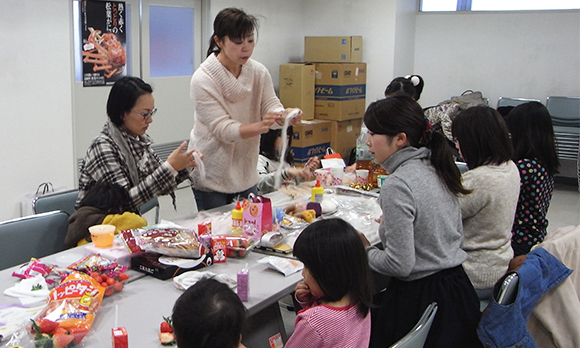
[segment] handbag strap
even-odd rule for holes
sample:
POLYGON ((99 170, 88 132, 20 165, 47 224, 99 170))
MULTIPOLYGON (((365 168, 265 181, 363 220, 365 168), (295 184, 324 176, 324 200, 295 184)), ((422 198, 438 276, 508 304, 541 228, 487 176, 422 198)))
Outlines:
POLYGON ((36 196, 40 195, 44 195, 48 193, 54 192, 54 190, 51 182, 42 182, 38 187, 36 191, 36 196), (42 193, 41 191, 42 189, 42 193))

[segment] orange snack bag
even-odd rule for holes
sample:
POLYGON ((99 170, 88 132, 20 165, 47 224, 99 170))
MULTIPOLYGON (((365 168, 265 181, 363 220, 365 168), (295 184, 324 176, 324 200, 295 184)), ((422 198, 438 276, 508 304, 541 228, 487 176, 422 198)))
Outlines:
MULTIPOLYGON (((39 332, 42 334, 47 334, 50 338, 59 331, 75 336, 75 344, 78 344, 89 331, 94 320, 94 317, 101 304, 104 294, 105 289, 90 276, 79 272, 73 272, 51 291, 48 297, 48 304, 39 314, 34 321, 38 324, 49 323, 54 323, 47 332, 39 332)), ((38 331, 39 327, 42 329, 43 325, 33 325, 31 331, 38 331)))

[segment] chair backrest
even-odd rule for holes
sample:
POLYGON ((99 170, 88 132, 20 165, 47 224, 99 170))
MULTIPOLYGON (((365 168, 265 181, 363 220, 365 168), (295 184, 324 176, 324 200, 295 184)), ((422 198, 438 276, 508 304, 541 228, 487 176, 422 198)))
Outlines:
MULTIPOLYGON (((569 97, 551 96, 547 98, 546 106, 550 114, 552 120, 557 148, 558 155, 561 161, 565 160, 578 161, 580 151, 579 147, 580 137, 580 98, 576 97, 569 97)), ((577 169, 580 170, 580 165, 577 169)))
POLYGON ((497 106, 498 108, 501 107, 513 106, 514 107, 524 103, 531 102, 533 101, 540 102, 539 100, 535 99, 518 98, 500 97, 498 101, 497 106))
POLYGON ((33 206, 33 210, 36 214, 41 213, 57 210, 61 210, 65 212, 70 216, 75 210, 75 205, 78 195, 78 189, 73 189, 71 190, 63 191, 51 193, 35 198, 32 204, 33 206))
POLYGON ((459 170, 461 174, 462 174, 468 171, 469 169, 466 163, 464 162, 458 162, 456 161, 455 163, 459 170))
POLYGON ((417 323, 413 329, 402 338, 389 348, 422 348, 429 332, 433 321, 437 311, 437 303, 433 302, 427 307, 422 316, 417 323))
POLYGON ((158 197, 155 196, 148 201, 144 203, 144 204, 140 206, 139 211, 140 215, 142 215, 146 213, 152 209, 155 209, 155 223, 156 225, 159 221, 159 213, 160 207, 158 197))
POLYGON ((547 98, 546 106, 551 116, 554 127, 570 127, 579 129, 580 133, 580 98, 576 97, 571 97, 551 96, 547 98))
POLYGON ((69 215, 63 211, 53 211, 0 222, 0 270, 21 264, 29 261, 32 257, 39 258, 61 251, 65 249, 64 242, 68 227, 68 219, 69 215))

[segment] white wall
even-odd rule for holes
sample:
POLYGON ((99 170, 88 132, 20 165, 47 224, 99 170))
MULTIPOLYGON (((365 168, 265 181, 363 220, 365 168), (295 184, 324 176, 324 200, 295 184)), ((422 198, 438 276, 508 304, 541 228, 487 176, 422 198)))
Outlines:
POLYGON ((211 0, 212 19, 224 7, 237 7, 257 16, 260 21, 259 39, 254 52, 253 58, 261 62, 269 69, 276 87, 278 86, 279 72, 279 65, 290 61, 297 62, 304 60, 304 36, 340 36, 363 35, 363 59, 367 64, 367 103, 382 97, 385 87, 394 76, 395 56, 395 40, 405 53, 403 58, 399 60, 410 69, 412 65, 415 2, 406 0, 362 0, 358 1, 344 0, 319 0, 315 1, 303 0, 239 0, 235 1, 219 0, 211 0), (412 27, 408 30, 402 29, 395 36, 395 24, 399 21, 412 27))
POLYGON ((0 7, 0 158, 2 168, 0 172, 0 220, 20 216, 20 199, 27 193, 34 192, 41 182, 50 181, 57 187, 64 186, 73 188, 74 166, 72 139, 71 90, 71 64, 69 7, 71 1, 53 0, 2 0, 0 7))
POLYGON ((538 11, 534 12, 445 13, 424 13, 417 15, 416 21, 415 56, 415 73, 422 75, 425 80, 425 87, 420 102, 423 106, 433 105, 454 95, 459 94, 468 89, 479 90, 490 100, 490 106, 496 107, 499 96, 510 97, 535 98, 544 102, 549 95, 580 96, 580 11, 538 11))

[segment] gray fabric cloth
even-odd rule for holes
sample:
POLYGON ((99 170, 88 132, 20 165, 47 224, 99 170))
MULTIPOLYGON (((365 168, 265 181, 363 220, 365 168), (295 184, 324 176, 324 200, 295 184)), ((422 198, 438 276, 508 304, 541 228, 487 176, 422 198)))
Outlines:
POLYGON ((408 281, 423 278, 439 271, 460 265, 468 257, 461 247, 463 236, 461 213, 457 196, 450 192, 445 184, 437 175, 435 169, 430 163, 430 149, 407 147, 396 152, 382 165, 390 174, 383 183, 379 199, 383 214, 379 229, 380 238, 384 247, 384 251, 374 247, 367 248, 371 268, 379 273, 408 281))
MULTIPOLYGON (((119 128, 112 123, 110 119, 107 119, 106 125, 108 126, 109 135, 114 142, 119 146, 121 153, 127 162, 127 169, 129 173, 133 185, 139 184, 139 175, 137 169, 137 164, 124 135, 120 132, 119 128)), ((147 140, 149 140, 148 136, 144 136, 147 140)))

